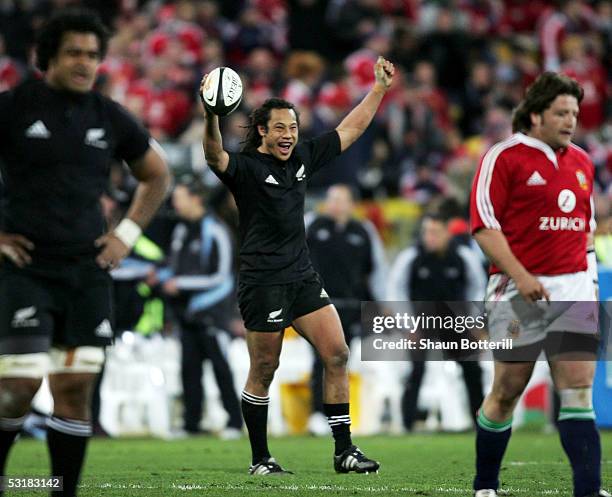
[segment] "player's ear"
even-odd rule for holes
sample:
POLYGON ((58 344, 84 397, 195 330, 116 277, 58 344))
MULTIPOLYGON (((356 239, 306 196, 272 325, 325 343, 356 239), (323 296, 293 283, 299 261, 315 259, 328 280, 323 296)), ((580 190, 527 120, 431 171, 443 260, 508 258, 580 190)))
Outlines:
POLYGON ((267 131, 267 126, 259 125, 257 127, 259 135, 262 137, 266 135, 267 131))
POLYGON ((542 119, 542 115, 539 113, 530 113, 530 119, 532 128, 533 127, 538 127, 541 125, 542 119))

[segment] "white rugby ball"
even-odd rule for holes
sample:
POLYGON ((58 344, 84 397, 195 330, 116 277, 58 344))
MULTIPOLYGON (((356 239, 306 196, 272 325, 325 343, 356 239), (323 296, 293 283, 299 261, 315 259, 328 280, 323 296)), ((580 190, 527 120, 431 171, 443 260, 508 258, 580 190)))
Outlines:
POLYGON ((225 116, 231 113, 240 105, 243 89, 241 80, 238 74, 230 68, 226 67, 218 67, 209 73, 205 81, 202 96, 204 104, 208 110, 219 116, 225 116))

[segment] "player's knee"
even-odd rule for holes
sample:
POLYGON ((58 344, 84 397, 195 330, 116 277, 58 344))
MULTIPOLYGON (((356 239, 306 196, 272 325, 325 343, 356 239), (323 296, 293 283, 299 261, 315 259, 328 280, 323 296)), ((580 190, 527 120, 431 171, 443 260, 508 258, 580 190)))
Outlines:
POLYGON ((50 378, 51 391, 54 401, 54 413, 59 416, 74 419, 88 420, 90 417, 90 407, 91 395, 96 376, 92 374, 63 374, 61 375, 55 375, 50 378))
POLYGON ((49 367, 49 357, 47 353, 31 353, 27 354, 7 354, 0 357, 0 416, 7 417, 21 417, 29 410, 31 401, 40 386, 42 377, 47 374, 49 367))
POLYGON ((523 389, 516 385, 505 384, 494 386, 489 396, 490 401, 494 402, 499 410, 505 413, 509 413, 512 412, 523 390, 523 389))
POLYGON ((345 369, 347 365, 349 357, 349 349, 347 345, 343 345, 335 348, 329 353, 322 357, 326 370, 333 369, 345 369))
POLYGON ((39 388, 41 383, 41 379, 35 378, 2 378, 0 381, 0 417, 17 418, 25 415, 28 411, 32 400, 39 388))
POLYGON ((595 369, 595 365, 590 363, 586 363, 582 361, 567 361, 562 363, 562 367, 557 363, 554 378, 556 387, 560 390, 567 389, 586 388, 592 386, 595 369))
POLYGON ((264 359, 259 361, 255 365, 255 376, 260 383, 267 388, 271 384, 274 377, 275 372, 279 365, 278 359, 264 359))

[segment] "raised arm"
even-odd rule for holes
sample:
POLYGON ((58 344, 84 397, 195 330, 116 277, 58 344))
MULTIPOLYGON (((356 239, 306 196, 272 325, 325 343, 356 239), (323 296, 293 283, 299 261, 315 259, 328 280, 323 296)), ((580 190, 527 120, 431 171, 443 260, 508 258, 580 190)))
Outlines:
MULTIPOLYGON (((207 163, 210 167, 221 173, 225 172, 229 163, 229 155, 223 149, 222 138, 219 126, 219 117, 207 110, 203 104, 205 116, 204 128, 203 145, 204 152, 207 163)), ((202 79, 200 87, 200 95, 204 93, 206 80, 208 75, 206 73, 202 79)))
POLYGON ((340 138, 341 150, 343 152, 359 138, 365 131, 371 122, 381 102, 383 97, 390 87, 394 73, 394 65, 380 55, 374 67, 375 77, 375 82, 372 88, 364 98, 342 121, 338 126, 336 130, 340 138))

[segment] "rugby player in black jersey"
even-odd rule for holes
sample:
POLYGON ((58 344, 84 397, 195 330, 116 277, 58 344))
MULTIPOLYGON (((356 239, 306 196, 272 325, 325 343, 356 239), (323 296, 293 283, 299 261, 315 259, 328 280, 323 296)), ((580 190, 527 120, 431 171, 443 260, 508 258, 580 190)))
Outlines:
MULTIPOLYGON (((206 110, 203 145, 207 163, 234 195, 239 211, 241 243, 238 298, 240 309, 247 331, 247 342, 250 358, 249 374, 242 396, 242 409, 252 448, 252 463, 248 472, 255 475, 280 474, 286 473, 270 454, 267 443, 267 411, 269 400, 268 391, 279 362, 284 329, 291 325, 316 348, 324 365, 324 407, 335 441, 334 468, 340 473, 355 472, 364 473, 378 471, 379 463, 366 457, 352 442, 350 433, 349 394, 347 363, 349 352, 338 315, 309 259, 304 226, 304 202, 307 183, 311 175, 345 150, 361 136, 372 120, 384 95, 391 85, 395 67, 380 56, 374 67, 375 83, 363 100, 344 118, 337 128, 311 140, 299 142, 299 115, 293 104, 281 99, 270 99, 252 113, 244 150, 239 153, 229 153, 224 150, 217 116, 206 110)), ((206 82, 205 75, 200 86, 203 92, 206 82)))
POLYGON ((75 496, 91 428, 89 404, 93 385, 104 359, 104 347, 112 341, 110 278, 108 272, 124 258, 165 197, 169 182, 169 173, 159 147, 137 121, 118 104, 92 90, 97 70, 108 46, 108 34, 95 13, 84 10, 66 10, 54 15, 40 32, 37 42, 37 61, 44 74, 44 79, 27 81, 8 92, 0 94, 0 169, 4 186, 4 220, 0 227, 0 466, 3 473, 7 456, 42 379, 47 373, 54 406, 48 425, 47 438, 53 475, 63 477, 63 490, 53 495, 75 496), (134 200, 126 216, 113 231, 106 233, 100 199, 108 180, 112 160, 126 160, 139 183, 134 200))

